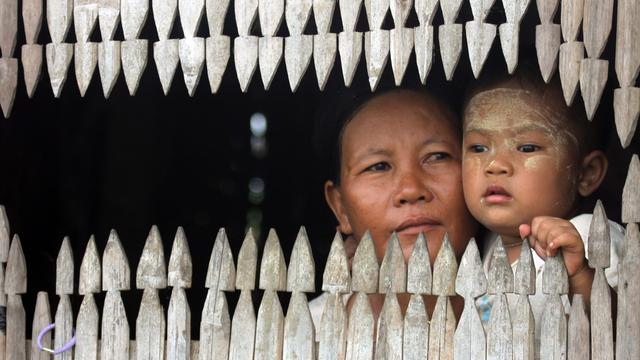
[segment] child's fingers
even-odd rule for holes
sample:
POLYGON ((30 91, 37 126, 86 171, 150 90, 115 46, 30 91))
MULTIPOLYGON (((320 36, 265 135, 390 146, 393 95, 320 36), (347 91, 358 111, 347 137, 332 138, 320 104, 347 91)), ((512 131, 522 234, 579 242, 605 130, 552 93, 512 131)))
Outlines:
POLYGON ((527 224, 522 224, 519 226, 519 230, 520 238, 523 239, 523 240, 531 235, 531 226, 527 224))

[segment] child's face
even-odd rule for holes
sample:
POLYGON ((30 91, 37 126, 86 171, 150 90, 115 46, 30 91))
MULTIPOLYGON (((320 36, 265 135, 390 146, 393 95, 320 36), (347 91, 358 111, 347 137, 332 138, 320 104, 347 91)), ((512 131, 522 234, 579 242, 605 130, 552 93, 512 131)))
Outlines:
POLYGON ((472 98, 465 110, 463 137, 463 184, 465 200, 474 217, 491 230, 505 236, 518 236, 518 225, 529 224, 534 217, 543 215, 565 218, 570 215, 576 200, 579 169, 579 152, 576 138, 567 128, 566 118, 535 96, 523 90, 498 88, 480 93, 472 98))
POLYGON ((442 112, 442 108, 425 99, 425 95, 405 91, 386 94, 371 101, 349 122, 343 133, 340 184, 327 183, 326 192, 328 201, 340 223, 340 229, 343 233, 352 234, 358 241, 366 230, 370 230, 379 257, 383 257, 388 240, 393 232, 397 232, 405 258, 409 258, 417 236, 421 232, 425 232, 433 261, 441 244, 444 234, 448 232, 456 254, 461 254, 476 229, 476 224, 465 206, 461 185, 460 139, 451 122, 442 112))

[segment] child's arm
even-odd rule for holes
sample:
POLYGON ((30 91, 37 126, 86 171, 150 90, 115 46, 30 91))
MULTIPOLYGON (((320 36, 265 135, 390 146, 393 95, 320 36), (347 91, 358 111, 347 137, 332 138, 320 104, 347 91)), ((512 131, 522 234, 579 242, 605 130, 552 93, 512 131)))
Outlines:
POLYGON ((545 259, 550 256, 555 256, 558 250, 562 251, 563 256, 569 279, 569 289, 570 295, 577 294, 582 294, 586 305, 589 305, 590 294, 594 275, 594 270, 588 267, 588 263, 585 257, 585 250, 584 243, 578 232, 571 222, 567 220, 559 218, 543 216, 533 218, 531 225, 525 224, 520 225, 519 229, 520 235, 523 239, 528 237, 532 247, 541 258, 545 259))

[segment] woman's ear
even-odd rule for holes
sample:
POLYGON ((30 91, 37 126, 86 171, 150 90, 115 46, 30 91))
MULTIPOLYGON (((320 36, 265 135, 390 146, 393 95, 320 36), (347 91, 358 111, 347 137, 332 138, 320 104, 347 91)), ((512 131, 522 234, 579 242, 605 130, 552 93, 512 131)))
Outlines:
POLYGON ((608 161, 604 153, 599 150, 592 151, 582 158, 578 186, 578 190, 581 196, 586 197, 592 194, 601 184, 606 174, 608 167, 608 161))
POLYGON ((344 234, 351 235, 353 231, 344 207, 342 201, 342 195, 338 186, 333 183, 333 181, 327 181, 324 186, 325 198, 335 217, 339 224, 339 228, 340 232, 344 234))

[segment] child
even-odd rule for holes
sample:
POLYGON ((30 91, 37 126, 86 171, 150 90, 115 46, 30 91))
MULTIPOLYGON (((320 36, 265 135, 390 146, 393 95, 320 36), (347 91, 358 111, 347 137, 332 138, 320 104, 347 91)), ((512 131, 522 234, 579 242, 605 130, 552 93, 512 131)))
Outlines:
MULTIPOLYGON (((580 200, 589 196, 599 187, 606 173, 608 162, 602 151, 594 148, 588 131, 589 125, 582 111, 566 107, 559 84, 547 85, 533 76, 521 71, 513 77, 500 79, 480 87, 469 96, 464 111, 463 138, 463 187, 466 203, 473 216, 488 229, 500 236, 512 267, 516 265, 522 240, 528 238, 534 252, 534 261, 537 273, 537 293, 530 298, 536 324, 536 339, 539 339, 539 327, 545 299, 541 291, 541 282, 544 260, 561 250, 569 277, 570 294, 582 293, 588 305, 594 271, 588 267, 585 250, 592 215, 578 215, 580 200)), ((623 228, 612 222, 610 227, 612 240, 611 263, 607 276, 610 285, 616 287, 617 254, 623 239, 623 228)), ((482 321, 489 320, 490 305, 485 297, 479 300, 482 321)), ((484 263, 487 269, 495 244, 495 238, 488 245, 484 263)))

